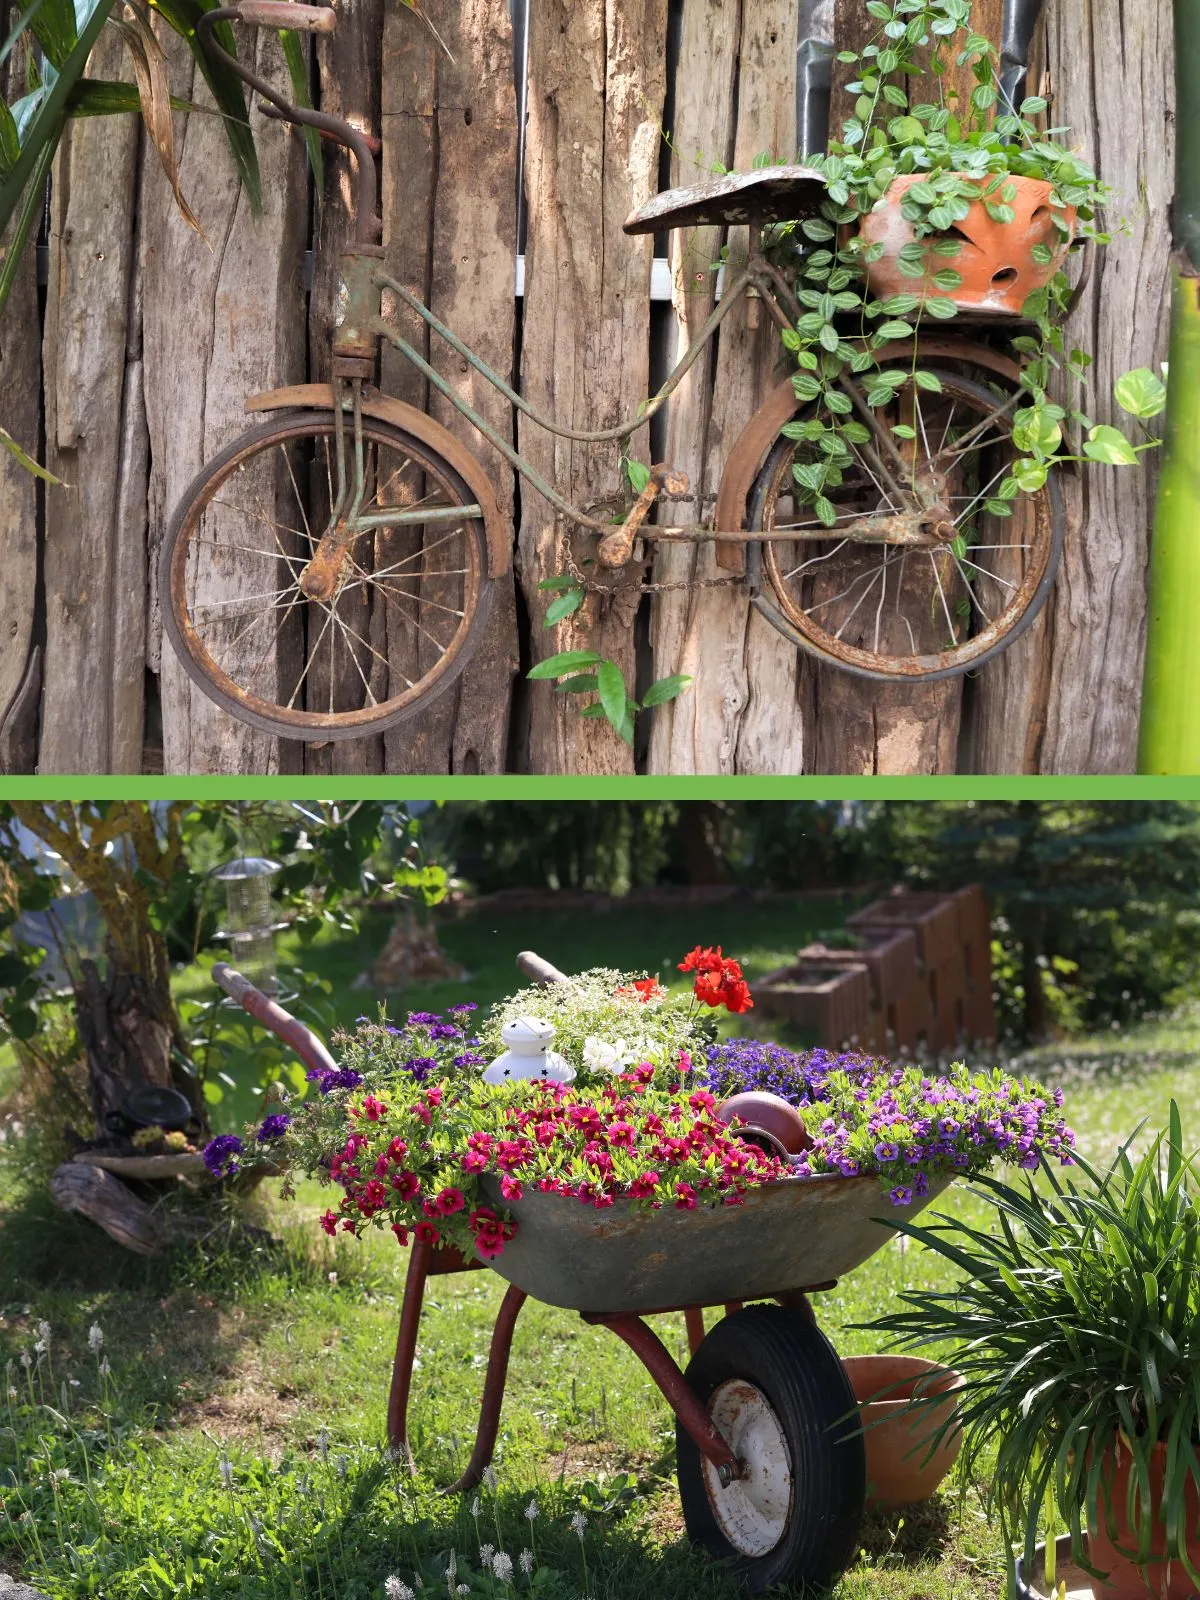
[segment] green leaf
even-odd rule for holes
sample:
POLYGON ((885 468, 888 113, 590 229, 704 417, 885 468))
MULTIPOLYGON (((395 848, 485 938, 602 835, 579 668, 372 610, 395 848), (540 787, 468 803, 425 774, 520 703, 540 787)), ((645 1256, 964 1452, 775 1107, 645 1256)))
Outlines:
POLYGON ((690 675, 674 674, 656 681, 648 688, 643 697, 642 706, 646 708, 665 703, 675 698, 693 681, 690 675))
MULTIPOLYGON (((219 0, 154 0, 155 9, 181 37, 185 37, 222 116, 229 147, 253 212, 257 214, 262 206, 261 178, 243 85, 234 73, 222 63, 210 64, 209 58, 195 43, 195 25, 206 10, 214 9, 219 0)), ((229 24, 223 21, 211 30, 215 41, 231 56, 237 57, 236 40, 229 24)))
POLYGON ((585 594, 583 589, 577 587, 556 597, 547 608, 544 626, 548 628, 554 626, 577 611, 584 604, 585 594))
POLYGON ((1090 460, 1106 465, 1136 465, 1138 457, 1135 451, 1123 434, 1113 427, 1101 425, 1092 429, 1083 448, 1084 455, 1090 460))
POLYGON ((934 296, 925 300, 923 309, 926 313, 937 320, 949 320, 957 316, 958 308, 955 302, 949 298, 934 296))
POLYGON ((941 393, 943 388, 941 381, 934 373, 919 369, 913 373, 914 382, 919 389, 933 393, 941 393))
POLYGON ((595 693, 598 687, 596 675, 589 673, 573 675, 562 680, 555 686, 555 693, 561 694, 568 693, 595 693))
MULTIPOLYGON (((308 64, 305 44, 296 30, 284 29, 279 32, 284 58, 288 69, 294 103, 304 108, 313 109, 309 91, 308 64)), ((305 128, 303 133, 314 182, 314 191, 318 212, 324 206, 324 165, 322 140, 317 129, 305 128)))
POLYGON ((23 468, 49 484, 61 487, 63 482, 34 460, 11 436, 4 428, 0 426, 0 446, 9 452, 23 468))
POLYGON ((568 675, 580 669, 588 668, 598 665, 602 659, 596 652, 585 650, 573 650, 559 653, 547 658, 530 669, 526 678, 535 681, 551 679, 568 675))
POLYGON ((601 659, 597 665, 598 692, 601 706, 606 717, 617 732, 621 734, 627 715, 627 692, 622 672, 615 662, 601 659))
POLYGON ((579 581, 570 574, 559 574, 540 581, 537 586, 539 590, 550 591, 559 591, 576 587, 579 581))
POLYGON ((626 462, 626 475, 634 493, 640 495, 650 481, 650 470, 647 464, 629 458, 626 462))
POLYGON ((15 122, 6 102, 0 96, 0 177, 5 177, 10 173, 20 154, 20 143, 15 122))
MULTIPOLYGON (((72 0, 44 0, 30 23, 30 28, 48 59, 56 70, 62 71, 78 38, 76 14, 72 0)), ((90 13, 90 8, 84 7, 84 20, 90 13)))
POLYGON ((1131 370, 1123 375, 1115 383, 1114 394, 1118 405, 1132 416, 1145 419, 1160 414, 1165 408, 1167 401, 1167 391, 1165 385, 1149 368, 1131 370))

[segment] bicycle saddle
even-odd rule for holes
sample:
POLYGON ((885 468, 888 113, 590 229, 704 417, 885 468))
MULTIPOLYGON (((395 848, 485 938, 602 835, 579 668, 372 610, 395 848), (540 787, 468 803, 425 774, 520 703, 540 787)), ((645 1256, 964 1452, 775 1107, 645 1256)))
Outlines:
POLYGON ((735 224, 791 221, 814 214, 825 197, 825 181, 819 173, 800 165, 777 165, 739 174, 731 174, 699 185, 663 191, 633 211, 622 226, 628 235, 706 224, 735 224))

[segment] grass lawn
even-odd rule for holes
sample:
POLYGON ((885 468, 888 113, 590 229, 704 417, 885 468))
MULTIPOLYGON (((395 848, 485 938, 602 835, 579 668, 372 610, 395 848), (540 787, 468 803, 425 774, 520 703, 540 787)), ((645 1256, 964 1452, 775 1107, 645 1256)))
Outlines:
MULTIPOLYGON (((314 1226, 322 1201, 314 1184, 284 1202, 277 1183, 263 1186, 260 1218, 281 1243, 234 1244, 142 1262, 17 1186, 0 1195, 0 1365, 7 1364, 0 1414, 0 1562, 54 1596, 231 1596, 350 1600, 382 1596, 387 1575, 447 1595, 447 1564, 476 1597, 529 1593, 560 1600, 592 1595, 633 1600, 732 1600, 728 1579, 686 1546, 673 1479, 673 1418, 635 1359, 611 1333, 531 1301, 519 1321, 496 1463, 497 1485, 477 1499, 438 1495, 469 1454, 490 1326, 504 1285, 489 1272, 435 1280, 427 1305, 411 1420, 420 1474, 413 1480, 383 1453, 385 1400, 405 1258, 389 1235, 334 1244, 314 1226), (481 1572, 480 1544, 508 1551, 516 1566, 511 1584, 481 1572), (44 1353, 24 1369, 42 1320, 50 1325, 44 1353), (100 1351, 87 1348, 92 1323, 104 1330, 100 1351), (569 1524, 579 1510, 589 1518, 580 1538, 569 1524)), ((508 917, 493 929, 478 911, 449 924, 442 942, 473 974, 471 985, 411 992, 407 1005, 436 1006, 469 993, 484 1002, 512 987, 511 955, 530 945, 568 970, 606 957, 656 969, 696 942, 723 942, 759 972, 837 915, 810 902, 799 906, 591 916, 508 917)), ((1162 1122, 1173 1094, 1188 1111, 1200 1086, 1200 1021, 1190 1018, 1032 1053, 1022 1064, 1067 1088, 1067 1109, 1088 1154, 1104 1157, 1143 1115, 1162 1122)), ((974 1496, 947 1493, 902 1515, 867 1519, 860 1558, 838 1585, 835 1600, 994 1600, 1002 1591, 1003 1553, 974 1496)), ((942 1269, 894 1242, 816 1304, 822 1325, 843 1354, 874 1349, 869 1324, 907 1282, 928 1281, 942 1269)), ((367 965, 371 930, 353 951, 337 950, 343 980, 367 965)), ((679 1357, 685 1350, 681 1316, 657 1318, 658 1331, 679 1357)), ((348 1015, 370 1009, 357 994, 348 1015)))

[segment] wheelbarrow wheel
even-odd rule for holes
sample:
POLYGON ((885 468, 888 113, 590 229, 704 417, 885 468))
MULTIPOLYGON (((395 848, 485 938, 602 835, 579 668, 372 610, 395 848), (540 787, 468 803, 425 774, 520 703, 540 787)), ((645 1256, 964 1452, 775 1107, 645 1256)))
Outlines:
POLYGON ((677 1424, 677 1461, 680 1498, 689 1539, 730 1564, 732 1575, 755 1594, 777 1583, 826 1589, 853 1560, 866 1490, 865 1453, 850 1382, 830 1342, 801 1311, 759 1304, 722 1319, 701 1342, 684 1375, 742 1465, 742 1475, 725 1486, 681 1424, 677 1424))

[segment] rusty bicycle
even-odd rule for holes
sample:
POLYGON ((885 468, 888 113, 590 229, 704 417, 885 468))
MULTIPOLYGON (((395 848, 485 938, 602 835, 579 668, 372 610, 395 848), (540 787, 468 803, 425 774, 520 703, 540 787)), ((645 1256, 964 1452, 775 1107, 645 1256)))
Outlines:
POLYGON ((460 675, 483 635, 493 586, 511 572, 513 536, 484 463, 441 423, 373 386, 381 340, 393 346, 563 519, 594 577, 648 565, 654 543, 713 541, 718 569, 778 631, 819 663, 880 682, 930 681, 975 670, 1014 643, 1046 601, 1062 554, 1065 514, 1054 477, 1023 497, 1020 516, 997 515, 988 496, 1017 455, 1004 422, 1021 392, 1019 364, 982 338, 961 334, 900 340, 874 353, 896 379, 887 405, 871 404, 850 370, 838 379, 845 409, 863 421, 850 468, 828 492, 833 521, 818 519, 800 488, 819 447, 804 437, 806 410, 788 376, 776 384, 729 451, 709 520, 671 523, 670 506, 691 502, 686 476, 660 464, 621 508, 572 506, 384 316, 383 297, 412 313, 532 424, 586 445, 625 441, 660 411, 734 308, 745 301, 752 326, 765 310, 783 336, 803 315, 786 273, 763 244, 765 231, 815 215, 826 193, 824 178, 802 165, 772 166, 657 195, 629 216, 627 233, 745 224, 750 245, 744 263, 727 263, 715 307, 668 377, 635 418, 586 432, 544 418, 384 267, 374 157, 368 138, 339 117, 291 104, 216 41, 217 23, 332 32, 334 11, 284 0, 243 0, 202 14, 197 38, 262 97, 264 112, 339 142, 355 157, 355 241, 341 256, 341 294, 328 384, 303 383, 248 397, 246 409, 269 416, 208 461, 186 490, 166 532, 159 564, 164 629, 189 676, 214 702, 245 722, 283 738, 321 742, 377 733, 423 710, 460 675), (917 383, 916 350, 937 391, 917 383))

